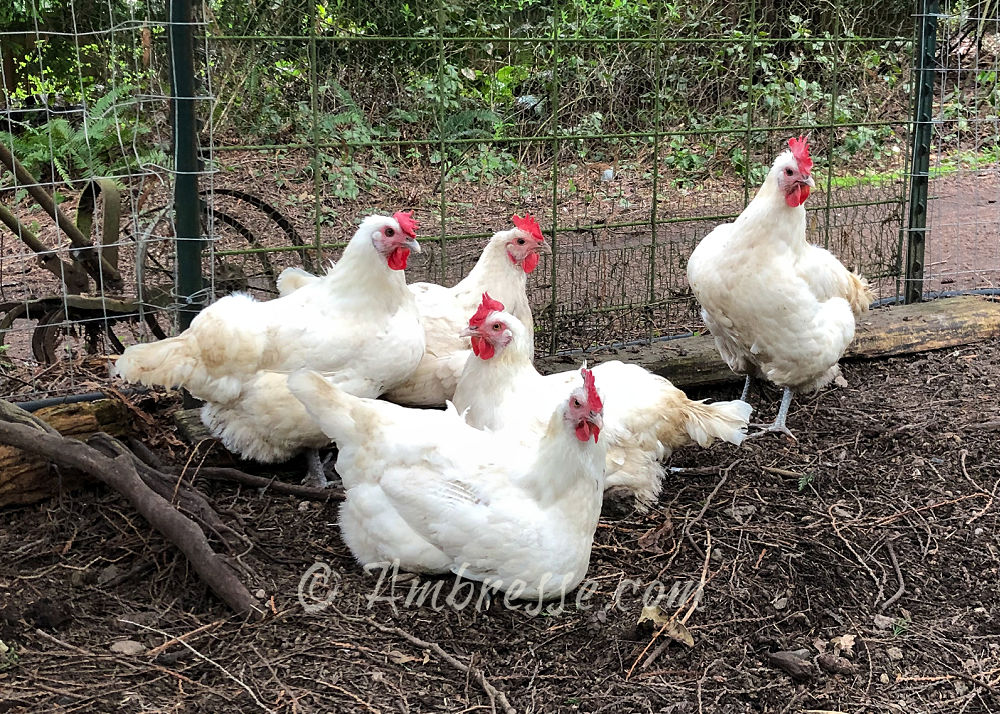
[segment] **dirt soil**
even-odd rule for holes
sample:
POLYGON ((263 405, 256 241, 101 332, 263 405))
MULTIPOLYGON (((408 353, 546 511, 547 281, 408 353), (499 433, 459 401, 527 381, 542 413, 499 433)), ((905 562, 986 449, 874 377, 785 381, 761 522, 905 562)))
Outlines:
MULTIPOLYGON (((650 513, 600 522, 584 600, 571 593, 562 612, 536 612, 537 607, 467 604, 470 586, 453 592, 453 580, 396 581, 395 589, 358 568, 338 535, 336 503, 322 504, 214 483, 199 483, 232 525, 244 531, 253 543, 233 557, 251 571, 245 580, 272 617, 253 624, 232 616, 204 588, 182 559, 116 495, 98 487, 0 515, 0 712, 502 712, 504 697, 517 712, 937 712, 952 714, 1000 711, 1000 455, 995 445, 999 432, 1000 340, 948 351, 845 366, 848 385, 795 401, 788 421, 799 441, 768 434, 737 447, 687 448, 674 455, 673 466, 703 467, 701 472, 670 476, 661 501, 650 513), (636 626, 643 602, 659 593, 665 613, 681 612, 692 647, 636 626), (296 592, 310 567, 328 573, 326 583, 308 577, 303 607, 296 592), (437 599, 416 600, 410 591, 417 585, 442 586, 437 599), (685 598, 705 584, 696 608, 685 598), (793 657, 795 677, 776 664, 793 657)), ((160 410, 148 441, 174 463, 184 464, 193 455, 162 431, 169 418, 160 410)), ((763 420, 774 416, 778 394, 752 395, 763 420)), ((739 386, 728 389, 694 396, 732 397, 739 386)))

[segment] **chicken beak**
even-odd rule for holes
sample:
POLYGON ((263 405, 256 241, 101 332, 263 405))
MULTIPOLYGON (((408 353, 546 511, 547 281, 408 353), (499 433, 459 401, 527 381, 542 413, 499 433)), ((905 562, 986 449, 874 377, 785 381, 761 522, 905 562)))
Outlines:
POLYGON ((470 326, 465 327, 459 334, 460 337, 471 337, 477 334, 477 330, 470 326))
POLYGON ((601 413, 592 411, 588 417, 588 421, 599 429, 603 429, 604 427, 603 417, 601 413))
POLYGON ((816 184, 815 183, 814 179, 813 179, 810 174, 806 179, 804 183, 810 187, 810 188, 814 188, 816 184))
POLYGON ((421 252, 421 247, 416 239, 410 239, 405 242, 404 245, 409 248, 412 252, 419 253, 421 252))
POLYGON ((546 242, 538 242, 536 245, 536 252, 546 254, 552 254, 552 248, 550 244, 546 242))

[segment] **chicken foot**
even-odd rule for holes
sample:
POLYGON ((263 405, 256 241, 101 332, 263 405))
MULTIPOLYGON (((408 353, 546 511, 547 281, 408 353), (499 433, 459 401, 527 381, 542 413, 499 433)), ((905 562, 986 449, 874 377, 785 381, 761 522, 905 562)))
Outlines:
POLYGON ((778 413, 774 421, 769 425, 754 423, 750 425, 761 429, 762 430, 746 436, 750 439, 765 433, 781 433, 788 437, 794 441, 798 441, 786 425, 786 420, 793 395, 791 388, 785 387, 778 413))
POLYGON ((325 488, 329 487, 330 483, 326 476, 326 463, 330 460, 329 454, 326 459, 321 458, 318 449, 307 449, 306 456, 308 467, 307 475, 302 480, 301 484, 321 488, 325 488))

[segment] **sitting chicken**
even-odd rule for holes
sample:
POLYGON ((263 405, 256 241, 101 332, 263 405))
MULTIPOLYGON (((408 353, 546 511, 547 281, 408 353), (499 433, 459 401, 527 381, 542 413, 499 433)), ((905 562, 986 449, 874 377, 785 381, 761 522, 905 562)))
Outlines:
POLYGON ((575 374, 530 447, 505 432, 491 433, 468 426, 453 408, 443 411, 409 409, 388 402, 352 397, 314 372, 300 371, 288 378, 289 387, 338 447, 337 468, 347 493, 339 518, 343 539, 361 565, 397 561, 400 569, 423 573, 454 573, 483 583, 516 598, 547 599, 574 589, 585 577, 602 502, 605 449, 601 436, 602 406, 592 373, 584 369, 575 374))
MULTIPOLYGON (((689 399, 667 380, 633 364, 612 361, 596 365, 592 371, 601 384, 606 406, 604 424, 607 443, 606 486, 622 486, 634 493, 638 508, 644 509, 659 497, 664 470, 661 463, 675 448, 695 442, 706 448, 717 438, 737 445, 743 441, 752 408, 742 400, 709 404, 689 399)), ((524 325, 514 316, 504 311, 504 305, 484 293, 482 303, 466 328, 476 357, 469 359, 455 394, 454 407, 464 414, 469 424, 480 428, 538 430, 575 377, 573 371, 541 376, 533 366, 524 325)))
MULTIPOLYGON (((426 351, 417 369, 405 380, 384 395, 387 400, 410 406, 442 406, 452 397, 470 351, 468 339, 460 335, 470 315, 476 310, 483 292, 488 291, 509 305, 511 310, 528 328, 529 349, 533 351, 532 315, 526 292, 526 276, 537 267, 540 253, 552 252, 533 216, 520 217, 513 215, 514 229, 496 233, 487 245, 476 264, 464 279, 451 288, 423 281, 411 284, 426 331, 426 351)), ((290 292, 318 278, 298 268, 288 268, 279 276, 278 287, 282 295, 290 292)))
POLYGON ((720 225, 701 241, 689 259, 687 273, 691 289, 701 305, 703 317, 723 358, 734 372, 747 375, 742 397, 746 399, 753 377, 762 377, 785 389, 776 420, 766 430, 792 436, 785 423, 793 392, 808 392, 820 389, 841 374, 838 362, 855 334, 855 318, 868 309, 872 297, 864 279, 845 268, 830 252, 806 242, 806 213, 803 205, 814 185, 807 139, 789 139, 789 149, 778 156, 755 197, 734 223, 720 225))
MULTIPOLYGON (((390 217, 373 215, 363 221, 333 271, 295 292, 263 303, 243 293, 226 296, 202 311, 181 335, 157 342, 128 347, 112 370, 128 381, 184 388, 205 401, 201 415, 206 427, 230 449, 244 457, 265 462, 284 461, 303 448, 317 449, 329 441, 286 387, 289 372, 305 367, 323 372, 348 393, 374 398, 403 381, 418 364, 424 350, 424 332, 412 293, 407 289, 403 273, 411 249, 420 251, 414 235, 418 227, 411 214, 399 212, 390 217)), ((317 455, 311 454, 310 469, 314 482, 326 484, 317 455)))

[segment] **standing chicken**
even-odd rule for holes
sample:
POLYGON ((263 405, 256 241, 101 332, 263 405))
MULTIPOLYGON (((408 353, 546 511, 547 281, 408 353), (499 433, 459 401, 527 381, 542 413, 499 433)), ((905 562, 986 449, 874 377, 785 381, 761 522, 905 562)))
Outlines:
POLYGON ((689 259, 687 277, 720 353, 734 372, 747 375, 742 398, 747 396, 753 377, 762 377, 784 388, 779 414, 767 430, 792 436, 785 423, 793 392, 810 392, 822 388, 840 374, 838 362, 854 335, 856 317, 868 309, 871 297, 865 280, 847 269, 829 252, 806 242, 806 213, 803 205, 814 185, 807 139, 789 139, 789 149, 777 157, 757 195, 733 223, 720 225, 701 241, 689 259))
POLYGON ((605 451, 601 435, 602 404, 591 373, 582 369, 567 386, 530 447, 511 434, 485 432, 467 425, 454 409, 439 411, 408 409, 388 402, 352 397, 313 372, 297 372, 289 378, 289 387, 338 446, 337 468, 347 492, 339 518, 343 539, 361 565, 397 561, 400 569, 425 573, 455 573, 508 593, 509 597, 550 598, 574 589, 586 574, 602 500, 605 451))
MULTIPOLYGON (((529 350, 533 352, 532 315, 526 292, 526 276, 537 267, 540 253, 551 253, 538 224, 530 214, 523 217, 513 216, 514 229, 498 232, 493 236, 469 274, 451 289, 426 281, 411 284, 426 332, 426 351, 417 369, 405 380, 384 395, 387 400, 410 406, 444 406, 445 401, 452 398, 466 361, 471 353, 468 339, 459 335, 467 322, 468 316, 476 310, 483 292, 488 291, 510 306, 510 311, 528 327, 529 350)), ((297 267, 284 270, 277 282, 282 295, 293 291, 317 278, 297 267)))
MULTIPOLYGON (((607 443, 606 486, 623 486, 634 494, 639 508, 643 509, 658 499, 664 470, 661 463, 675 448, 693 443, 707 447, 717 438, 737 445, 743 441, 752 407, 741 401, 708 404, 691 400, 667 380, 637 365, 611 361, 594 366, 593 375, 601 383, 606 405, 604 420, 607 443)), ((454 407, 464 414, 469 424, 480 428, 538 430, 575 378, 572 371, 541 376, 533 366, 524 325, 514 316, 504 311, 504 305, 484 294, 480 307, 469 323, 465 334, 470 335, 473 350, 478 359, 469 359, 455 394, 454 407)))
MULTIPOLYGON (((130 346, 117 361, 113 371, 128 381, 184 388, 205 401, 201 416, 207 427, 231 450, 244 457, 270 463, 286 460, 303 448, 319 448, 329 441, 286 387, 288 373, 305 367, 321 371, 344 390, 372 398, 402 382, 418 364, 424 349, 424 333, 412 293, 407 289, 403 273, 411 249, 420 251, 414 235, 418 227, 411 214, 399 212, 390 217, 373 215, 364 220, 330 273, 284 297, 261 303, 245 293, 226 296, 202 311, 182 334, 159 342, 130 346)), ((313 452, 309 469, 315 482, 326 484, 321 465, 313 452)))

